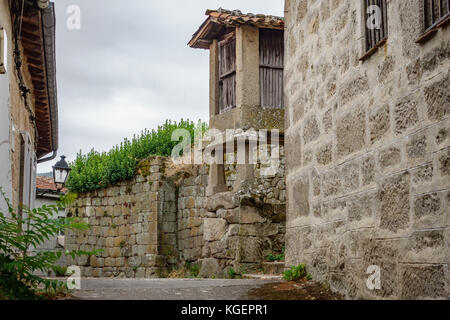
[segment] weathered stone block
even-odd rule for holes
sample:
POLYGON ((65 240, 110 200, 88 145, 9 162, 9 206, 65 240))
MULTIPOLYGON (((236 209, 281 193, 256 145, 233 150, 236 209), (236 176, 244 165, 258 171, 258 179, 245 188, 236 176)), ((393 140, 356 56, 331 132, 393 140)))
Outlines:
POLYGON ((381 289, 371 291, 370 294, 375 294, 384 297, 395 297, 398 293, 398 271, 397 267, 398 259, 398 241, 380 240, 372 240, 365 242, 363 246, 364 252, 363 260, 365 269, 372 265, 378 266, 380 270, 381 289))
POLYGON ((292 170, 301 165, 301 159, 302 155, 301 150, 301 138, 300 134, 297 132, 292 134, 286 135, 286 139, 285 143, 286 147, 290 150, 290 152, 286 154, 286 165, 289 170, 292 170))
POLYGON ((332 162, 332 144, 330 143, 331 144, 327 144, 318 149, 316 157, 318 163, 322 165, 326 165, 332 162))
POLYGON ((366 125, 365 114, 365 109, 359 108, 346 115, 337 122, 337 130, 336 134, 337 138, 337 152, 338 158, 352 153, 361 149, 365 146, 366 125))
POLYGON ((399 175, 388 178, 383 181, 380 194, 381 200, 381 207, 380 228, 395 232, 399 230, 408 228, 409 222, 409 218, 410 204, 409 200, 410 190, 410 177, 409 173, 404 173, 399 175))
POLYGON ((308 216, 310 212, 309 199, 310 188, 309 177, 304 176, 293 182, 292 195, 292 205, 289 213, 291 214, 290 219, 294 219, 300 216, 308 216))
POLYGON ((416 219, 420 219, 426 216, 430 215, 434 215, 441 214, 441 200, 437 193, 431 193, 433 194, 428 194, 417 197, 414 202, 414 211, 416 219))
POLYGON ((208 258, 200 260, 199 259, 200 267, 200 271, 199 276, 203 278, 210 278, 214 276, 217 277, 220 273, 220 269, 219 264, 217 260, 213 258, 208 258))
POLYGON ((381 151, 380 151, 378 160, 381 168, 385 168, 399 164, 401 161, 401 152, 399 148, 395 147, 390 147, 381 151))
POLYGON ((379 140, 387 134, 390 128, 389 109, 389 105, 385 105, 371 114, 369 120, 370 132, 370 136, 371 144, 379 140))
POLYGON ((216 211, 221 208, 228 209, 232 209, 237 207, 239 203, 237 197, 235 197, 233 193, 227 192, 223 192, 225 193, 220 193, 212 195, 213 196, 208 197, 206 205, 206 209, 211 212, 216 211))
POLYGON ((413 172, 412 180, 414 184, 421 184, 426 183, 432 181, 433 175, 433 165, 434 164, 430 163, 417 168, 413 172))
POLYGON ((375 162, 374 157, 370 156, 363 160, 361 169, 362 173, 362 182, 364 186, 371 184, 374 180, 375 176, 375 162))
POLYGON ((320 130, 315 115, 307 120, 304 126, 303 133, 303 137, 305 145, 306 144, 310 142, 314 141, 318 138, 320 134, 320 130))
POLYGON ((226 220, 218 218, 217 219, 205 218, 203 224, 204 228, 204 232, 203 236, 205 241, 215 241, 220 240, 222 239, 226 232, 227 224, 226 220))
POLYGON ((238 261, 245 263, 251 263, 260 262, 262 258, 262 245, 260 237, 243 237, 239 240, 238 255, 238 261))
POLYGON ((401 277, 401 299, 416 299, 420 298, 425 299, 448 299, 448 292, 446 292, 446 286, 447 278, 445 269, 449 267, 443 265, 402 265, 400 273, 401 277))
POLYGON ((424 89, 424 95, 427 106, 427 112, 429 120, 439 120, 450 113, 450 89, 449 91, 450 83, 450 73, 449 71, 444 79, 440 79, 433 84, 429 86, 424 89))
POLYGON ((409 141, 406 147, 407 147, 407 154, 409 159, 423 158, 426 154, 427 144, 427 140, 425 135, 419 135, 413 137, 410 142, 409 141))
POLYGON ((395 130, 396 133, 399 134, 403 133, 405 130, 415 125, 419 120, 417 108, 418 103, 417 100, 418 98, 415 96, 409 96, 404 98, 398 102, 395 106, 394 110, 395 130))
POLYGON ((332 196, 341 193, 342 185, 342 180, 339 174, 339 173, 334 170, 333 170, 323 174, 322 183, 322 187, 324 196, 332 196))
POLYGON ((439 162, 439 169, 441 176, 449 176, 450 174, 450 148, 448 148, 446 153, 444 153, 441 155, 440 155, 438 160, 439 162))
POLYGON ((365 92, 369 89, 368 80, 367 76, 363 75, 365 76, 359 76, 359 77, 347 80, 346 82, 342 84, 339 90, 340 94, 340 101, 342 105, 343 105, 357 97, 359 95, 365 92))
POLYGON ((359 187, 360 172, 359 165, 356 163, 352 163, 345 165, 342 170, 342 174, 343 184, 344 190, 347 192, 353 191, 359 187))
POLYGON ((244 224, 262 223, 266 221, 267 220, 263 217, 261 215, 260 209, 253 207, 245 206, 241 206, 240 209, 240 216, 239 223, 244 224))

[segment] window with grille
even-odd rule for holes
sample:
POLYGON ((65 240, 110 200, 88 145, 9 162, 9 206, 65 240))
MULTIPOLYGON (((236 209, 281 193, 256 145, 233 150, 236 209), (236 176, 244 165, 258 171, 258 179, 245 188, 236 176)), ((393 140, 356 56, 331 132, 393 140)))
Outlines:
POLYGON ((365 0, 365 12, 366 34, 366 52, 377 47, 387 39, 388 35, 387 7, 386 0, 365 0))
POLYGON ((231 33, 226 35, 223 40, 219 42, 219 114, 223 113, 236 107, 236 42, 235 33, 231 33))
POLYGON ((283 81, 284 55, 284 32, 280 30, 260 29, 260 81, 260 96, 261 106, 264 108, 284 108, 283 81))
POLYGON ((450 0, 424 0, 424 19, 425 31, 432 29, 438 25, 442 22, 450 17, 450 0))

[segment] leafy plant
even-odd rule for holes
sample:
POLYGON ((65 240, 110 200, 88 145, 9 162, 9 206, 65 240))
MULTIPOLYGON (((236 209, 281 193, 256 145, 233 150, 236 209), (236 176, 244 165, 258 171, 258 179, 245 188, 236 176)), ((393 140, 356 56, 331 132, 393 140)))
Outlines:
POLYGON ((61 277, 65 276, 67 272, 68 268, 64 266, 60 266, 56 265, 52 267, 52 270, 55 272, 56 276, 61 277))
POLYGON ((271 253, 266 256, 266 260, 270 262, 280 261, 284 261, 285 259, 285 247, 282 248, 282 253, 277 255, 275 255, 272 253, 271 253))
POLYGON ((184 266, 185 270, 187 270, 190 276, 194 278, 196 278, 199 276, 200 270, 200 266, 197 264, 191 264, 190 262, 186 262, 184 266))
POLYGON ((72 170, 66 184, 68 189, 73 192, 86 192, 107 187, 118 182, 132 178, 135 174, 140 161, 150 156, 170 156, 174 147, 180 142, 178 141, 172 141, 172 133, 177 129, 187 129, 190 133, 193 140, 195 130, 203 132, 207 131, 207 124, 200 121, 196 124, 191 121, 183 119, 179 122, 166 121, 162 126, 158 126, 157 130, 145 130, 139 135, 134 137, 130 140, 126 139, 119 145, 117 145, 108 152, 100 153, 94 150, 85 155, 80 152, 74 162, 70 164, 72 170))
POLYGON ((297 266, 293 266, 289 269, 283 272, 283 278, 288 281, 295 280, 303 279, 303 278, 307 277, 307 273, 306 268, 304 264, 301 264, 297 266))
POLYGON ((0 297, 8 299, 40 299, 42 290, 47 293, 53 290, 55 292, 66 286, 64 282, 46 279, 35 275, 36 271, 47 273, 51 270, 58 271, 59 269, 55 264, 63 255, 70 256, 74 259, 79 256, 97 254, 97 250, 93 252, 75 251, 43 251, 33 252, 33 248, 37 248, 47 240, 58 235, 60 231, 69 230, 87 230, 89 225, 74 218, 58 219, 58 211, 66 208, 77 197, 73 195, 68 195, 64 197, 55 205, 44 206, 40 208, 32 209, 22 207, 16 212, 0 186, 0 198, 7 203, 8 213, 0 212, 0 297))
POLYGON ((230 279, 234 279, 235 278, 237 274, 235 270, 233 268, 229 268, 231 269, 228 269, 228 274, 230 279))

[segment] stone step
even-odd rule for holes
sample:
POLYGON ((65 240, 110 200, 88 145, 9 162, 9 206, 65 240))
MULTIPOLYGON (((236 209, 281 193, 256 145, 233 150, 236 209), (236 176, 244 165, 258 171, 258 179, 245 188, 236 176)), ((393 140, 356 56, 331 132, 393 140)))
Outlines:
POLYGON ((258 274, 245 274, 241 277, 244 279, 259 280, 272 280, 274 281, 283 280, 282 276, 280 275, 276 275, 258 274))
POLYGON ((285 269, 285 263, 283 262, 263 262, 262 265, 262 267, 264 274, 271 275, 281 275, 285 269))

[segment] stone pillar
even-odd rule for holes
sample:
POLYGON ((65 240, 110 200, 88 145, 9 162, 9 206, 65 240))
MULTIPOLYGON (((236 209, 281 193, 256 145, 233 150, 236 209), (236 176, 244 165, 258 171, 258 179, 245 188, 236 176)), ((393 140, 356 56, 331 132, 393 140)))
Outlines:
POLYGON ((210 118, 214 117, 218 113, 219 93, 219 66, 218 51, 219 53, 218 46, 218 41, 214 39, 210 46, 210 110, 210 118))
POLYGON ((237 148, 238 153, 236 171, 237 175, 235 184, 233 188, 236 192, 250 186, 254 179, 254 169, 255 171, 254 165, 252 162, 252 157, 251 150, 250 146, 254 144, 250 139, 238 139, 238 150, 237 148))
POLYGON ((207 190, 206 191, 208 197, 217 193, 227 192, 228 188, 226 184, 225 175, 224 160, 223 147, 222 142, 219 144, 207 146, 207 150, 214 150, 214 159, 210 165, 207 190))
POLYGON ((209 174, 207 192, 206 190, 207 196, 215 195, 214 194, 228 191, 228 187, 226 186, 225 175, 224 165, 222 164, 218 164, 214 163, 210 165, 210 167, 209 174))
POLYGON ((243 25, 236 28, 236 103, 238 108, 244 106, 260 106, 259 66, 259 29, 255 27, 246 25, 243 25))

